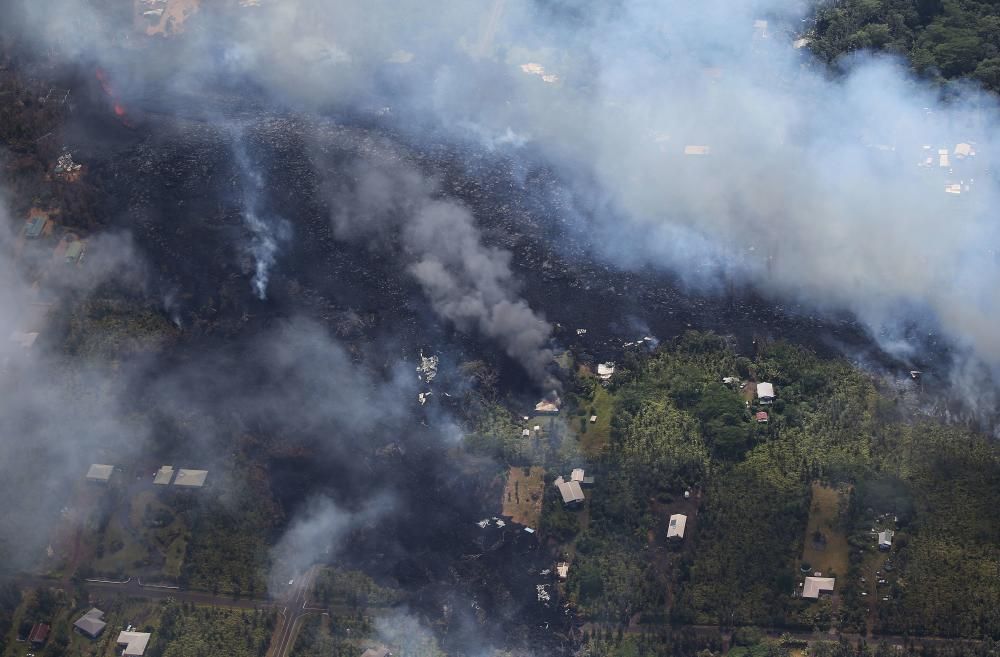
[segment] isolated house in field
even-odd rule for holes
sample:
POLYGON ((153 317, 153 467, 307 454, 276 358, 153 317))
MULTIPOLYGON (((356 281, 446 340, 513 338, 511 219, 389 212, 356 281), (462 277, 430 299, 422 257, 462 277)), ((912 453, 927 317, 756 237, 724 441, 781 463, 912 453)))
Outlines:
POLYGON ((174 474, 174 468, 169 465, 164 465, 159 468, 154 477, 153 481, 154 485, 168 485, 170 484, 174 474))
POLYGON ((36 648, 43 646, 47 640, 50 632, 50 625, 43 623, 35 623, 32 628, 28 640, 31 645, 36 648))
POLYGON ((598 364, 597 371, 598 378, 604 381, 610 380, 614 374, 615 370, 615 363, 611 362, 607 362, 598 364))
POLYGON ((151 634, 147 633, 127 631, 121 631, 117 639, 117 644, 125 646, 121 654, 124 657, 142 657, 149 641, 151 634))
POLYGON ((562 477, 558 477, 554 482, 560 493, 565 506, 570 507, 577 506, 583 503, 585 499, 580 483, 576 481, 565 481, 562 477))
POLYGON ((98 483, 106 483, 110 480, 115 466, 103 464, 92 464, 89 469, 86 476, 87 481, 98 483))
POLYGON ((187 488, 200 488, 204 486, 207 477, 208 471, 204 470, 178 469, 174 484, 175 486, 187 488))
POLYGON ((559 411, 559 406, 558 402, 543 400, 535 405, 535 415, 558 415, 559 411))
POLYGON ((802 594, 802 598, 818 599, 821 593, 834 591, 835 578, 815 577, 811 576, 805 578, 802 594))
POLYGON ((891 549, 894 532, 891 530, 884 530, 878 534, 878 548, 882 551, 888 551, 891 549))
POLYGON ((680 514, 675 514, 670 517, 668 525, 667 536, 668 539, 683 539, 685 531, 687 516, 680 514))
POLYGON ((103 620, 104 612, 96 608, 92 608, 74 623, 74 629, 80 633, 92 639, 97 639, 103 631, 107 624, 103 620))
POLYGON ((757 384, 756 390, 758 399, 760 403, 767 404, 773 403, 775 396, 773 385, 767 382, 762 382, 757 384))

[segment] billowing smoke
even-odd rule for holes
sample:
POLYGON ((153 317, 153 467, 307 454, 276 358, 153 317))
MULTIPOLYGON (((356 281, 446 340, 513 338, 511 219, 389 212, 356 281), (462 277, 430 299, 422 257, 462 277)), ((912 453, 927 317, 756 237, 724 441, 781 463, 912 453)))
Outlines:
POLYGON ((287 590, 287 582, 302 575, 313 565, 328 563, 334 558, 341 543, 350 532, 372 522, 392 508, 389 498, 379 497, 371 500, 362 510, 354 511, 344 509, 328 498, 319 497, 309 500, 304 509, 299 512, 272 551, 273 565, 269 575, 269 586, 272 593, 277 595, 287 590))
MULTIPOLYGON (((988 212, 998 198, 991 170, 997 114, 995 100, 958 84, 943 102, 937 90, 911 79, 901 63, 861 54, 841 63, 843 70, 833 75, 792 43, 804 27, 805 4, 768 1, 548 3, 537 0, 498 0, 491 4, 452 0, 433 13, 419 2, 290 0, 256 7, 202 12, 188 18, 168 75, 137 76, 135 95, 153 79, 170 89, 200 90, 220 79, 251 79, 285 103, 377 113, 413 141, 448 139, 555 165, 570 195, 562 224, 589 240, 594 252, 617 267, 659 266, 677 272, 687 284, 708 290, 739 281, 780 298, 793 297, 823 310, 851 310, 890 348, 907 344, 912 327, 934 327, 992 368, 1000 361, 996 324, 997 229, 988 212)), ((412 270, 444 316, 503 339, 506 349, 537 374, 535 347, 544 343, 545 326, 510 293, 503 254, 477 249, 472 260, 459 245, 413 255, 412 270)), ((112 72, 127 69, 115 49, 106 47, 100 15, 75 2, 53 0, 23 6, 32 30, 64 50, 102 60, 112 72)), ((464 220, 461 209, 447 210, 433 201, 412 203, 412 213, 429 230, 464 220)))
POLYGON ((521 364, 537 383, 552 386, 544 370, 553 356, 548 346, 552 327, 517 295, 517 283, 511 269, 511 254, 507 251, 485 245, 471 211, 460 203, 444 198, 434 182, 424 177, 415 169, 399 163, 370 161, 358 163, 349 185, 330 188, 328 196, 336 233, 344 239, 367 240, 369 244, 382 247, 399 239, 406 268, 421 286, 439 315, 452 322, 461 330, 475 330, 498 341, 509 356, 521 364))
POLYGON ((269 215, 263 206, 263 197, 265 193, 265 183, 259 167, 252 162, 246 147, 246 136, 243 130, 235 129, 233 135, 233 150, 235 160, 242 178, 233 183, 239 187, 242 198, 242 216, 244 224, 250 234, 250 240, 246 250, 253 262, 254 273, 251 280, 252 287, 257 297, 262 300, 267 299, 267 289, 271 271, 276 262, 280 244, 290 238, 291 228, 289 222, 281 217, 269 215))
POLYGON ((126 367, 117 372, 107 363, 91 357, 96 351, 121 350, 112 331, 99 331, 92 318, 90 301, 97 289, 111 282, 120 289, 142 289, 141 265, 126 236, 104 235, 88 240, 84 261, 74 265, 53 257, 51 244, 46 248, 30 243, 17 244, 12 234, 13 219, 7 215, 6 199, 0 194, 0 363, 0 495, 18 503, 5 505, 0 515, 0 572, 32 566, 49 547, 59 550, 62 536, 52 532, 51 518, 59 517, 60 505, 71 500, 62 510, 63 528, 72 528, 86 524, 88 509, 71 493, 83 480, 91 463, 119 464, 134 457, 147 443, 149 427, 135 419, 123 403, 129 382, 126 367), (54 337, 63 334, 58 317, 69 309, 74 310, 66 319, 68 339, 64 345, 54 337), (77 358, 66 358, 71 348, 77 358))

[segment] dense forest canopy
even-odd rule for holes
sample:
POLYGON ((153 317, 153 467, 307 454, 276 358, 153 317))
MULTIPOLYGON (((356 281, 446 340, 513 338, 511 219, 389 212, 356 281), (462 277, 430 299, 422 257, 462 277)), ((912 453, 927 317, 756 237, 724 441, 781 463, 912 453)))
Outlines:
POLYGON ((939 81, 967 78, 976 80, 992 91, 1000 91, 1000 3, 971 0, 843 0, 821 6, 816 13, 815 33, 811 37, 810 48, 828 63, 847 53, 867 49, 897 54, 908 58, 916 72, 939 81))

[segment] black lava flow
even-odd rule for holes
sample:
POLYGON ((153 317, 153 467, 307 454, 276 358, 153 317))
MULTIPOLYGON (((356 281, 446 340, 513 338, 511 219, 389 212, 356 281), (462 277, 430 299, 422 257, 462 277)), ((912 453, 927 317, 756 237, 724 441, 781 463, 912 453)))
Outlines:
MULTIPOLYGON (((130 107, 132 127, 124 126, 112 115, 100 93, 83 92, 67 134, 78 160, 85 162, 108 202, 104 211, 113 227, 129 230, 151 269, 152 288, 174 305, 168 309, 185 328, 186 342, 177 348, 188 353, 249 340, 261 330, 292 316, 305 316, 322 323, 355 353, 383 353, 386 368, 402 357, 413 363, 420 348, 443 354, 455 361, 480 357, 498 366, 506 393, 527 402, 539 393, 495 346, 473 334, 459 333, 435 316, 419 288, 399 264, 379 250, 336 240, 311 152, 317 134, 331 139, 330 170, 368 156, 388 144, 442 182, 440 187, 472 209, 488 243, 511 251, 523 298, 556 326, 555 343, 599 359, 617 357, 623 344, 648 334, 664 340, 693 327, 735 336, 736 347, 748 354, 755 338, 784 338, 830 352, 844 344, 870 351, 870 340, 853 320, 821 318, 803 309, 772 304, 750 289, 733 287, 724 295, 704 296, 685 291, 674 276, 660 271, 621 271, 594 257, 580 230, 565 226, 561 218, 559 176, 542 163, 516 163, 457 144, 410 144, 376 121, 295 116, 248 105, 245 99, 214 98, 211 112, 170 112, 179 105, 162 97, 130 107), (254 263, 244 248, 250 237, 241 219, 240 176, 233 154, 233 124, 239 124, 248 154, 265 181, 261 210, 291 222, 291 238, 280 245, 265 301, 256 298, 250 286, 254 263)), ((480 641, 533 645, 540 654, 562 654, 574 623, 552 586, 549 604, 539 602, 537 585, 551 581, 552 552, 518 527, 480 529, 476 521, 499 512, 494 463, 450 465, 415 414, 414 430, 393 439, 403 447, 378 460, 359 448, 356 458, 365 468, 308 457, 290 457, 272 462, 273 487, 284 507, 293 509, 318 487, 350 506, 389 484, 399 500, 393 514, 352 535, 342 558, 405 588, 411 608, 448 630, 442 641, 459 651, 480 641)))

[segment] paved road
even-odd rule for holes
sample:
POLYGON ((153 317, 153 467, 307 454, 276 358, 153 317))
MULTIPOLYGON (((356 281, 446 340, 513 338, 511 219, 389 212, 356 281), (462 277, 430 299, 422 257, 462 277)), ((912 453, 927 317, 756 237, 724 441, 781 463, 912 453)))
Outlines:
MULTIPOLYGON (((239 598, 205 592, 142 585, 137 578, 133 578, 123 583, 111 582, 85 581, 80 583, 88 589, 99 591, 152 599, 174 598, 183 602, 224 607, 247 609, 254 609, 277 606, 275 601, 263 599, 239 598)), ((64 581, 37 577, 18 577, 16 583, 23 588, 56 587, 63 585, 64 581)))
POLYGON ((326 609, 320 608, 313 608, 308 606, 308 595, 319 569, 319 566, 313 566, 295 580, 283 599, 283 606, 278 610, 281 617, 281 623, 272 639, 268 653, 268 657, 287 657, 293 648, 304 617, 311 614, 324 613, 326 609))

